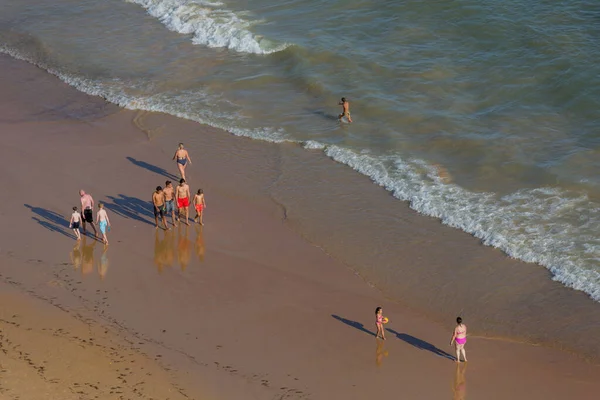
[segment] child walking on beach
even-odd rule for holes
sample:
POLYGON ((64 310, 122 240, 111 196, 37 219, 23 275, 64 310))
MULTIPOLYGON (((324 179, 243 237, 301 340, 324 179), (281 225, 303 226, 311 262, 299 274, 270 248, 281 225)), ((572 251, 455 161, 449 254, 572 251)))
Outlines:
POLYGON ((103 239, 103 244, 108 245, 107 235, 107 231, 110 230, 111 225, 106 211, 103 203, 99 203, 98 206, 99 210, 97 214, 97 223, 100 229, 103 239))
POLYGON ((382 307, 377 307, 375 311, 376 315, 376 325, 377 331, 376 338, 380 338, 384 340, 385 340, 385 335, 383 326, 384 322, 384 317, 382 313, 382 307))
POLYGON ((193 201, 196 211, 196 215, 193 220, 199 222, 200 225, 203 225, 202 214, 203 216, 203 211, 206 207, 204 194, 203 193, 203 189, 198 189, 197 193, 194 197, 193 201))
POLYGON ((78 211, 78 207, 72 207, 73 213, 70 220, 70 224, 69 227, 74 231, 76 238, 77 241, 81 240, 80 232, 79 229, 81 221, 81 215, 78 211))

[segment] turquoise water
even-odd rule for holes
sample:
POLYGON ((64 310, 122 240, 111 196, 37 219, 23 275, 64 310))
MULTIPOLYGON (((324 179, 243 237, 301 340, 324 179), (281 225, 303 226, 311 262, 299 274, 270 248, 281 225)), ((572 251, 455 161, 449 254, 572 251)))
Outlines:
POLYGON ((418 211, 474 235, 514 257, 544 265, 563 284, 581 290, 600 302, 600 134, 597 127, 600 102, 600 3, 593 1, 412 1, 262 0, 252 1, 130 0, 82 1, 0 0, 0 45, 3 51, 37 64, 86 93, 99 95, 126 108, 163 111, 260 140, 297 142, 310 149, 316 149, 366 175, 418 211), (336 120, 342 95, 350 100, 354 124, 341 124, 336 120))

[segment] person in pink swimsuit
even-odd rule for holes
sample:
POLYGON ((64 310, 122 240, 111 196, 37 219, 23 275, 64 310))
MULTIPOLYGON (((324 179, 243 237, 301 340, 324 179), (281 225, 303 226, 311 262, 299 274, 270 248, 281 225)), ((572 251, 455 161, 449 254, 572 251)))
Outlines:
POLYGON ((377 307, 375 311, 376 315, 376 327, 377 329, 376 338, 380 338, 384 340, 385 340, 385 335, 383 326, 383 322, 384 318, 382 312, 382 307, 377 307))
POLYGON ((464 347, 467 341, 467 326, 462 323, 462 318, 458 316, 456 320, 458 325, 454 329, 452 338, 449 345, 455 344, 456 350, 456 362, 460 362, 460 358, 461 352, 465 362, 467 362, 466 353, 464 347))

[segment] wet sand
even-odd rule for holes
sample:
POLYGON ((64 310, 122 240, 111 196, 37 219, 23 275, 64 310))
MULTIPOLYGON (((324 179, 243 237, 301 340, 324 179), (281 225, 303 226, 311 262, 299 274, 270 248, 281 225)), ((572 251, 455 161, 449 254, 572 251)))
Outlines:
POLYGON ((0 280, 11 289, 1 303, 3 337, 20 346, 1 361, 5 375, 17 370, 21 377, 9 379, 3 395, 45 399, 45 385, 68 394, 74 383, 91 383, 102 389, 102 399, 122 370, 105 366, 114 356, 105 345, 54 352, 37 350, 54 346, 43 329, 68 330, 67 338, 84 338, 82 324, 87 324, 94 340, 116 344, 117 354, 135 362, 136 379, 142 379, 142 369, 157 371, 157 392, 140 394, 140 398, 175 398, 179 395, 195 399, 285 399, 364 398, 368 396, 400 396, 407 399, 440 398, 533 399, 596 398, 600 385, 600 367, 554 349, 471 336, 468 345, 469 365, 455 366, 448 342, 453 320, 444 326, 389 299, 344 264, 298 235, 289 216, 295 212, 267 194, 281 179, 281 167, 294 146, 255 142, 167 116, 130 112, 82 94, 32 66, 3 56, 0 60, 0 122, 4 141, 0 149, 1 181, 6 190, 2 192, 0 280), (155 229, 149 201, 153 189, 177 171, 171 159, 177 141, 188 143, 194 163, 188 168, 192 191, 202 186, 207 196, 206 227, 178 227, 169 232, 155 229), (67 227, 71 207, 78 204, 77 192, 81 187, 106 204, 113 226, 108 249, 89 236, 78 246, 67 227), (373 310, 379 304, 390 318, 386 342, 378 345, 373 335, 373 310), (71 368, 94 367, 98 378, 84 382, 59 371, 67 360, 71 368), (17 357, 18 351, 35 355, 34 366, 44 365, 52 382, 17 357), (27 315, 18 327, 11 323, 10 315, 27 315))

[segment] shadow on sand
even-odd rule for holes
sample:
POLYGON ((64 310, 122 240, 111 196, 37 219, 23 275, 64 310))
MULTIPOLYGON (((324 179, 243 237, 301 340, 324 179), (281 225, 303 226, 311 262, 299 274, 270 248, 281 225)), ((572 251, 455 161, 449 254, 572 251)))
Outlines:
POLYGON ((111 202, 104 202, 106 209, 107 209, 116 214, 123 217, 139 221, 154 226, 153 204, 149 201, 145 201, 135 197, 127 196, 119 193, 117 196, 106 196, 111 202))
POLYGON ((395 335, 398 339, 402 340, 407 343, 418 349, 428 351, 438 356, 454 361, 455 357, 431 344, 418 338, 417 338, 405 333, 399 333, 392 329, 387 328, 386 330, 391 333, 395 335))
POLYGON ((365 328, 363 324, 358 322, 346 319, 337 315, 332 314, 331 316, 335 319, 347 325, 359 330, 372 336, 376 336, 376 334, 372 332, 365 328))
POLYGON ((163 168, 148 163, 144 161, 137 160, 132 157, 126 157, 130 162, 137 166, 145 169, 151 172, 161 175, 166 178, 174 181, 178 183, 180 178, 170 173, 163 168))
POLYGON ((61 234, 72 239, 76 239, 74 234, 72 234, 69 228, 69 220, 65 218, 61 215, 53 211, 38 207, 35 207, 28 204, 24 204, 25 207, 30 209, 36 216, 32 216, 32 219, 36 221, 40 225, 45 228, 53 232, 56 232, 61 234))

